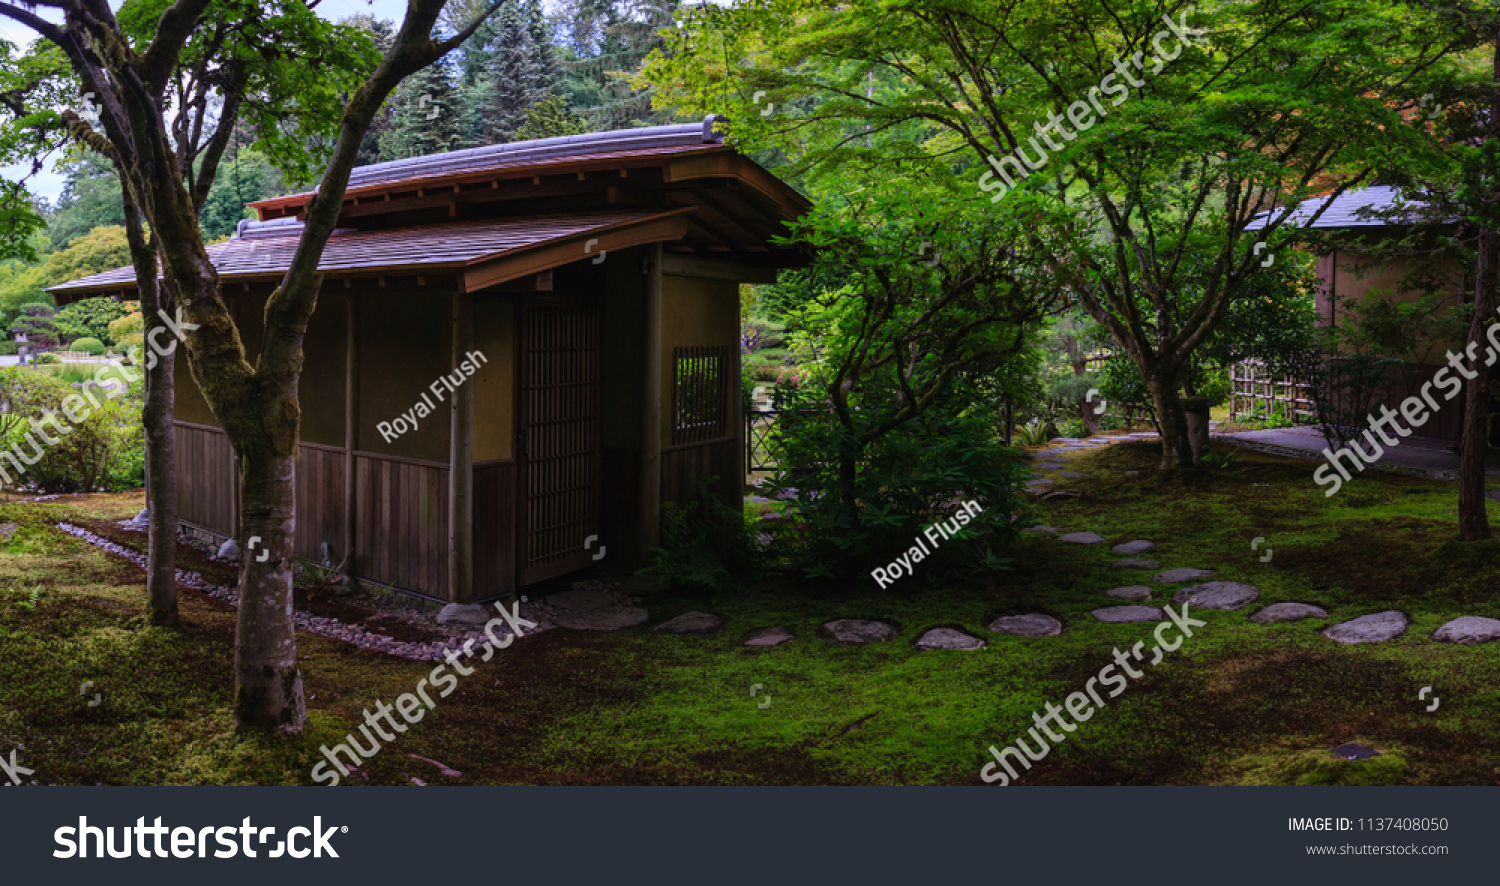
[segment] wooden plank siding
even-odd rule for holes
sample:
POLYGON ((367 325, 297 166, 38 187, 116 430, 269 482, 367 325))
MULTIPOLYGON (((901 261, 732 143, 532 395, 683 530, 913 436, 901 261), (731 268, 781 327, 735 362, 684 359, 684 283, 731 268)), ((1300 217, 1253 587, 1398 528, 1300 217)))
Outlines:
POLYGON ((179 521, 224 537, 231 535, 233 523, 233 484, 232 449, 226 435, 221 430, 177 421, 175 448, 178 477, 179 521))
POLYGON ((363 564, 358 577, 444 599, 447 586, 447 466, 432 463, 360 453, 356 453, 359 516, 356 526, 358 557, 363 564))
POLYGON ((344 450, 336 447, 305 443, 299 443, 296 471, 296 505, 295 554, 318 563, 322 557, 321 545, 327 541, 335 566, 341 561, 347 552, 342 551, 345 519, 343 504, 344 478, 344 450))

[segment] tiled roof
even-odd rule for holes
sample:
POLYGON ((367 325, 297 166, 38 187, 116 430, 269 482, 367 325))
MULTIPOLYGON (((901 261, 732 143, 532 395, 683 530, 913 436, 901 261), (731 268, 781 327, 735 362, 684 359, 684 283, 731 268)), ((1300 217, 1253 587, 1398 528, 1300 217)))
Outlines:
MULTIPOLYGON (((561 217, 516 219, 461 223, 376 231, 338 231, 331 235, 318 267, 324 273, 435 270, 466 267, 563 239, 675 214, 656 212, 600 213, 561 217)), ((206 251, 222 279, 260 277, 284 274, 289 268, 299 242, 302 225, 281 223, 250 226, 245 235, 208 247, 206 251)), ((131 287, 136 283, 133 266, 128 266, 48 288, 51 293, 131 287)))
MULTIPOLYGON (((722 145, 723 135, 714 129, 721 117, 710 115, 701 122, 609 131, 493 145, 362 166, 351 170, 348 191, 397 183, 408 183, 520 166, 533 166, 572 159, 609 160, 687 152, 722 145)), ((252 204, 279 201, 285 197, 252 204)), ((310 196, 313 192, 289 196, 310 196)))
MULTIPOLYGON (((1308 224, 1313 215, 1328 201, 1326 196, 1315 197, 1303 201, 1282 226, 1320 230, 1346 229, 1366 227, 1386 227, 1400 222, 1373 216, 1368 213, 1388 211, 1396 207, 1401 192, 1392 186, 1371 186, 1365 188, 1349 190, 1337 197, 1315 222, 1308 224)), ((1404 204, 1405 214, 1402 220, 1408 224, 1432 223, 1422 213, 1426 204, 1408 199, 1404 204)), ((1258 231, 1265 226, 1269 213, 1260 213, 1245 226, 1246 231, 1258 231)), ((1286 211, 1284 207, 1275 210, 1277 218, 1286 211)))

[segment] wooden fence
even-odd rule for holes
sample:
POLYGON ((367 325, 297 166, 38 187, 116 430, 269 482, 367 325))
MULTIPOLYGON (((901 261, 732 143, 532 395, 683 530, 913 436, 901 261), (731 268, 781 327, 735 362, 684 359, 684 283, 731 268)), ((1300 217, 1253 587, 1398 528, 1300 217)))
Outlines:
POLYGON ((1315 404, 1310 395, 1310 384, 1274 378, 1261 361, 1249 360, 1230 366, 1230 419, 1237 420, 1243 416, 1258 415, 1265 417, 1278 413, 1286 415, 1296 422, 1315 420, 1317 415, 1315 404))

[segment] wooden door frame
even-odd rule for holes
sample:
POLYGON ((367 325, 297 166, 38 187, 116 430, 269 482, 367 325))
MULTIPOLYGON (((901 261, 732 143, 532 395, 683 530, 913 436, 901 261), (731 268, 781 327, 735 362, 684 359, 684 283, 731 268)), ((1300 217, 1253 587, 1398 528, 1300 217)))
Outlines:
MULTIPOLYGON (((596 405, 596 431, 593 449, 595 493, 595 509, 589 518, 598 529, 603 526, 603 406, 602 402, 604 335, 602 295, 581 290, 518 293, 515 297, 515 346, 513 350, 513 450, 516 465, 515 496, 515 580, 517 589, 584 568, 588 563, 587 556, 577 566, 562 566, 555 572, 527 582, 526 575, 529 559, 529 548, 531 487, 528 474, 530 455, 525 446, 526 420, 525 391, 528 380, 526 361, 531 311, 538 307, 586 307, 594 311, 599 337, 599 356, 596 405)), ((580 539, 580 556, 585 553, 580 539)))

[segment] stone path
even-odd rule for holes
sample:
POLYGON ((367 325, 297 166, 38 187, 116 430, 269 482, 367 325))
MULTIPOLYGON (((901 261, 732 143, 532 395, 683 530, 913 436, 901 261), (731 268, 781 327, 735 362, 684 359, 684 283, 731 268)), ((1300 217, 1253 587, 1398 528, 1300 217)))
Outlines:
POLYGON ((1056 636, 1062 632, 1063 626, 1059 620, 1043 614, 1034 613, 1000 617, 992 621, 987 627, 992 632, 1028 637, 1041 637, 1056 636))
POLYGON ((1119 554, 1131 556, 1149 551, 1155 547, 1155 543, 1147 540, 1135 540, 1128 542, 1116 545, 1111 548, 1112 552, 1119 554))
POLYGON ((1364 643, 1388 641, 1404 633, 1409 623, 1407 617, 1395 609, 1364 616, 1329 627, 1322 632, 1326 638, 1349 645, 1364 643))
POLYGON ((860 645, 887 642, 895 637, 896 632, 891 626, 879 621, 855 619, 842 619, 825 623, 822 627, 824 634, 835 642, 845 645, 860 645))
POLYGON ((1152 578, 1154 582, 1164 584, 1174 584, 1209 577, 1214 574, 1212 570, 1193 568, 1178 568, 1159 573, 1152 578))
POLYGON ((1465 645, 1471 645, 1500 640, 1500 620, 1485 617, 1463 616, 1446 623, 1432 635, 1432 639, 1441 642, 1450 642, 1465 645))
POLYGON ((1211 582, 1180 589, 1174 595, 1174 602, 1181 604, 1185 603, 1193 608, 1226 611, 1241 609, 1259 597, 1259 590, 1253 586, 1236 582, 1211 582))
POLYGON ((1110 563, 1113 568, 1149 571, 1159 569, 1161 564, 1157 561, 1132 558, 1126 558, 1110 563))
POLYGON ((948 628, 936 628, 925 632, 915 643, 916 648, 923 650, 972 650, 981 649, 986 646, 986 642, 956 629, 948 628))
POLYGON ((1313 605, 1291 602, 1281 602, 1266 607, 1249 617, 1251 622, 1262 625, 1271 625, 1309 619, 1322 619, 1328 616, 1326 610, 1313 605))
POLYGON ((1137 605, 1122 605, 1093 610, 1091 614, 1097 621, 1113 624, 1145 622, 1159 622, 1166 617, 1160 608, 1137 605))

